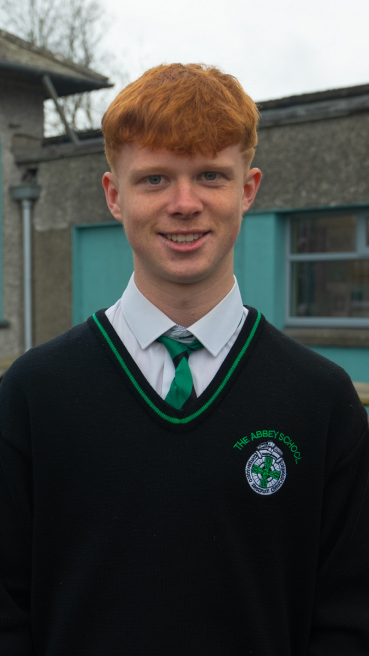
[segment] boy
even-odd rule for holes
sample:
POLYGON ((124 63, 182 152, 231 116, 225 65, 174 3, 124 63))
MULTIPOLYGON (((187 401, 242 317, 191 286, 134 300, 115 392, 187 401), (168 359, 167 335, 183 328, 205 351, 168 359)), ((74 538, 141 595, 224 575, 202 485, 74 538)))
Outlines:
POLYGON ((13 365, 1 388, 1 517, 0 566, 2 584, 0 644, 2 656, 146 655, 263 656, 356 656, 368 654, 368 504, 364 501, 369 459, 366 415, 346 374, 340 368, 292 341, 268 324, 256 309, 243 306, 233 272, 233 248, 243 215, 251 205, 260 185, 261 171, 250 166, 256 141, 257 108, 233 77, 203 66, 174 64, 153 69, 122 91, 103 117, 103 129, 111 171, 102 180, 112 215, 122 223, 134 253, 134 275, 120 300, 62 336, 26 354, 13 365))

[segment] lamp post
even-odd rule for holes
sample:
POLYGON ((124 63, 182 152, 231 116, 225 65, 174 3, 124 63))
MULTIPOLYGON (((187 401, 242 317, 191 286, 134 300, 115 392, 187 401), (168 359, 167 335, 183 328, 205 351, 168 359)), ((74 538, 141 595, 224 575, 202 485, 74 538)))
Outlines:
POLYGON ((24 274, 24 315, 25 337, 25 351, 29 350, 32 346, 32 230, 32 203, 40 196, 41 186, 33 182, 23 182, 10 188, 11 195, 14 200, 21 202, 23 225, 23 252, 24 274))

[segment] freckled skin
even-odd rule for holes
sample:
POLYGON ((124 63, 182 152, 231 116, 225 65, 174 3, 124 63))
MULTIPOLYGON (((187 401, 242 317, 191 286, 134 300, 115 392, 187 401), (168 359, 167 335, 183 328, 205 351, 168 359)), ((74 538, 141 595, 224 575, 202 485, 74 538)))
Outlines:
MULTIPOLYGON (((256 195, 261 179, 261 171, 246 166, 239 145, 233 145, 218 153, 216 157, 199 155, 192 158, 178 155, 165 149, 151 150, 132 143, 123 147, 113 172, 104 174, 103 181, 108 207, 115 218, 122 223, 134 254, 135 281, 140 290, 151 300, 153 295, 166 294, 185 300, 188 295, 195 296, 200 292, 202 307, 207 293, 213 298, 213 306, 228 293, 233 283, 233 247, 238 235, 243 214, 249 209, 256 195), (178 244, 165 238, 167 234, 179 234, 204 233, 202 238, 191 244, 178 244)), ((159 302, 154 303, 162 309, 159 302)))

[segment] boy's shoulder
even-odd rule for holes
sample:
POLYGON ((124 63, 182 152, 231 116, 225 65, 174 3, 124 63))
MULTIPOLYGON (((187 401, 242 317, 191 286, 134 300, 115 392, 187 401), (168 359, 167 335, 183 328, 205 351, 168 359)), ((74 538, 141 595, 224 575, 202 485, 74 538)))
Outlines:
POLYGON ((257 357, 259 366, 264 366, 264 375, 273 379, 274 384, 278 384, 283 391, 286 398, 296 399, 302 397, 306 400, 306 404, 314 403, 319 399, 332 406, 344 408, 355 406, 363 417, 367 415, 359 399, 351 379, 347 372, 339 365, 286 335, 267 321, 265 321, 261 338, 258 345, 257 357))
POLYGON ((1 388, 11 383, 15 383, 25 388, 29 384, 34 385, 37 380, 44 380, 49 376, 60 375, 63 371, 70 372, 75 367, 80 365, 84 358, 88 358, 91 351, 97 344, 96 340, 86 321, 73 327, 64 333, 38 346, 34 347, 16 359, 4 376, 1 388))
POLYGON ((297 372, 299 375, 317 377, 326 383, 338 379, 342 382, 351 380, 346 371, 340 366, 331 360, 299 342, 287 335, 267 321, 264 322, 263 335, 264 348, 273 352, 274 366, 282 366, 291 371, 291 374, 297 372))

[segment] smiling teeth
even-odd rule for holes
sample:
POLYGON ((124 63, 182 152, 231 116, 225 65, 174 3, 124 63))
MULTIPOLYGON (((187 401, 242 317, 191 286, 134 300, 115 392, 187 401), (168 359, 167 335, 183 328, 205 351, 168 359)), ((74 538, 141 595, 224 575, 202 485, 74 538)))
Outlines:
POLYGON ((186 242, 187 243, 191 243, 197 240, 204 235, 202 234, 204 233, 197 233, 193 234, 189 234, 185 235, 181 234, 175 235, 177 234, 167 234, 166 237, 171 240, 175 242, 182 243, 186 242))

